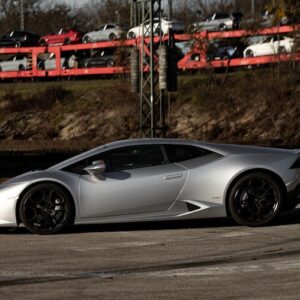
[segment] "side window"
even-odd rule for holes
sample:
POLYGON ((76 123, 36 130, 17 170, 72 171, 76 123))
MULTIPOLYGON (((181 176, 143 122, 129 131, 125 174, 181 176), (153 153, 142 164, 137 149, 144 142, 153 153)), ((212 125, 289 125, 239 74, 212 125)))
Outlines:
POLYGON ((109 25, 111 24, 107 25, 106 29, 114 29, 116 27, 113 25, 109 25))
MULTIPOLYGON (((118 171, 130 169, 141 168, 160 165, 165 163, 163 155, 159 146, 142 146, 138 147, 132 147, 120 149, 106 153, 99 157, 99 159, 103 159, 106 163, 108 172, 118 171)), ((89 163, 93 163, 90 160, 89 163)))
POLYGON ((173 163, 184 161, 204 156, 213 153, 211 151, 197 147, 188 145, 164 145, 166 152, 170 162, 173 163))

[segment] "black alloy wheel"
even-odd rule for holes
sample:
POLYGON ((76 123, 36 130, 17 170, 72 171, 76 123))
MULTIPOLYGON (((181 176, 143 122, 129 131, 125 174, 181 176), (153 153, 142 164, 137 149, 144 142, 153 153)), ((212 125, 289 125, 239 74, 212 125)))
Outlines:
POLYGON ((63 44, 66 45, 70 45, 71 43, 70 39, 67 38, 65 39, 63 44))
POLYGON ((21 42, 20 41, 16 41, 15 44, 15 48, 20 48, 21 46, 21 42))
POLYGON ((82 41, 84 42, 82 43, 90 43, 91 41, 89 36, 84 36, 82 41))
POLYGON ((227 29, 227 28, 226 24, 223 23, 219 25, 219 30, 222 31, 226 31, 227 29))
POLYGON ((49 183, 43 183, 35 186, 28 190, 21 198, 19 209, 19 213, 21 221, 30 232, 40 234, 53 234, 61 231, 71 222, 72 210, 71 201, 69 197, 63 189, 55 184, 49 183))
POLYGON ((106 62, 106 66, 109 67, 114 67, 115 65, 115 64, 114 60, 110 59, 106 62))
POLYGON ((133 32, 129 32, 128 36, 130 40, 131 39, 135 39, 136 37, 135 33, 133 32))
POLYGON ((280 46, 278 49, 278 54, 287 54, 286 48, 284 46, 280 46))
POLYGON ((47 45, 46 41, 42 39, 41 41, 40 39, 40 46, 44 47, 45 46, 47 45))
POLYGON ((280 211, 282 206, 283 196, 282 190, 276 180, 268 174, 262 173, 254 173, 243 176, 235 183, 230 192, 229 199, 229 208, 231 215, 238 224, 254 227, 265 225, 275 218, 280 211))
POLYGON ((116 40, 117 37, 116 36, 114 33, 111 33, 109 36, 109 40, 116 40))
POLYGON ((245 57, 254 57, 254 54, 252 50, 250 49, 248 49, 245 54, 245 57))

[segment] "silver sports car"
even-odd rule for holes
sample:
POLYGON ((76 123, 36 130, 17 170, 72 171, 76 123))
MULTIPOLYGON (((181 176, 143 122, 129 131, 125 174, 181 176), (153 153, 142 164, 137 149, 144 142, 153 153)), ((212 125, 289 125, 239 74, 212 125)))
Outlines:
POLYGON ((106 223, 192 219, 218 217, 231 217, 242 225, 259 226, 267 224, 281 211, 294 208, 300 200, 300 150, 288 150, 208 143, 193 141, 162 139, 147 139, 143 140, 130 140, 111 143, 94 149, 67 160, 45 170, 26 173, 8 181, 0 186, 0 225, 14 227, 22 223, 30 232, 44 234, 56 233, 71 224, 106 223))

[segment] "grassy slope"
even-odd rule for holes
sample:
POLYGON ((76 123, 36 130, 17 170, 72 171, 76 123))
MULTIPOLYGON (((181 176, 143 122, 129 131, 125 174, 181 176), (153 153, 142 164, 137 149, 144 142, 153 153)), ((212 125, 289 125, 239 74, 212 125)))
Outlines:
MULTIPOLYGON (((0 96, 0 148, 5 149, 41 149, 45 148, 81 150, 113 140, 135 137, 139 137, 139 105, 136 95, 131 95, 128 81, 120 79, 109 80, 89 80, 25 83, 1 83, 0 96)), ((265 70, 245 71, 231 73, 227 78, 226 74, 215 74, 210 72, 180 76, 178 92, 172 96, 172 101, 170 121, 168 136, 184 138, 231 142, 294 147, 300 145, 300 100, 299 79, 291 74, 290 70, 283 70, 280 79, 276 68, 265 70)))

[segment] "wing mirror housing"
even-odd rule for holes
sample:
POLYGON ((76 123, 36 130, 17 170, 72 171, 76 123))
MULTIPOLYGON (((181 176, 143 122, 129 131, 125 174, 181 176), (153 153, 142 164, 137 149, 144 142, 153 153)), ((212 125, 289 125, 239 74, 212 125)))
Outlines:
POLYGON ((104 178, 103 174, 106 170, 106 166, 104 161, 102 160, 97 160, 99 161, 95 161, 90 165, 83 169, 90 174, 90 175, 95 176, 98 178, 104 178))

